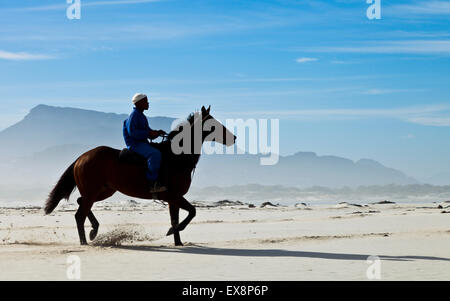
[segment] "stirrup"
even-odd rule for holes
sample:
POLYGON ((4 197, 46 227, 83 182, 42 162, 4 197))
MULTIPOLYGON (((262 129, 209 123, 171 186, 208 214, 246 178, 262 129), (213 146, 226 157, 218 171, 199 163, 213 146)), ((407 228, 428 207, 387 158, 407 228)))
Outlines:
POLYGON ((167 187, 160 184, 158 183, 160 182, 154 181, 156 182, 152 185, 150 185, 150 193, 155 193, 162 192, 167 190, 167 187))

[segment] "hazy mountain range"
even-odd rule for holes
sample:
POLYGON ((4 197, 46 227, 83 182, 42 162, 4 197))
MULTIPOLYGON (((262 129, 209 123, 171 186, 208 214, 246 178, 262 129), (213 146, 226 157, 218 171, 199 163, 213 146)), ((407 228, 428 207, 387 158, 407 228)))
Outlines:
MULTIPOLYGON (((128 114, 107 113, 73 108, 66 108, 38 105, 21 121, 0 132, 1 156, 9 159, 2 164, 8 166, 8 177, 12 180, 22 177, 28 181, 55 181, 63 170, 78 156, 90 148, 101 145, 123 148, 122 125, 128 114)), ((356 162, 336 156, 318 156, 312 152, 299 152, 293 155, 280 157, 278 164, 270 166, 259 165, 259 158, 263 155, 203 155, 196 170, 193 185, 201 187, 215 185, 219 186, 242 185, 253 183, 265 185, 281 185, 301 187, 317 186, 336 187, 354 187, 362 185, 413 184, 418 182, 397 170, 386 167, 374 160, 362 159, 356 162)), ((175 118, 165 117, 151 117, 149 121, 151 128, 169 130, 175 118)))
MULTIPOLYGON (((7 128, 0 132, 0 154, 9 157, 29 156, 37 152, 53 151, 53 155, 59 155, 55 152, 55 147, 66 145, 87 145, 91 146, 106 145, 113 147, 120 148, 124 146, 122 135, 122 131, 123 121, 129 116, 126 114, 120 114, 108 113, 72 108, 55 107, 44 105, 38 105, 32 109, 24 118, 23 120, 7 128)), ((148 119, 152 127, 166 129, 170 129, 171 123, 176 119, 165 117, 152 117, 148 119)), ((67 151, 68 147, 63 148, 67 151)))
MULTIPOLYGON (((66 108, 38 105, 30 111, 23 120, 0 132, 0 154, 3 158, 0 162, 0 199, 17 200, 19 195, 25 198, 43 199, 65 169, 82 153, 96 146, 105 145, 123 149, 122 126, 127 114, 106 113, 74 108, 66 108)), ((327 189, 350 189, 356 191, 361 186, 388 185, 390 191, 399 185, 411 185, 400 190, 417 192, 418 181, 397 170, 384 166, 375 160, 363 159, 355 162, 345 158, 334 156, 319 156, 312 152, 298 152, 294 155, 280 156, 278 164, 270 166, 259 165, 261 155, 203 155, 195 171, 193 182, 193 194, 207 196, 216 191, 215 195, 220 192, 228 194, 233 192, 261 198, 262 194, 272 196, 268 191, 277 191, 276 195, 290 195, 293 200, 297 198, 299 192, 310 194, 305 188, 312 187, 315 194, 338 195, 334 192, 327 193, 327 189), (225 187, 235 186, 229 190, 225 187)), ((169 131, 175 118, 165 117, 151 117, 148 122, 152 128, 169 131)), ((436 182, 430 184, 447 185, 446 176, 435 177, 436 182)), ((433 190, 427 186, 422 186, 426 191, 433 190)))

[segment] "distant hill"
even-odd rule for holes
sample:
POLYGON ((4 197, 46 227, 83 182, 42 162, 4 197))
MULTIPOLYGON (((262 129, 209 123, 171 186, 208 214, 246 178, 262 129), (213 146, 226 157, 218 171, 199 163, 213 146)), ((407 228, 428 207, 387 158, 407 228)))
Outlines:
POLYGON ((356 162, 344 158, 333 156, 319 156, 312 152, 299 152, 293 155, 280 157, 277 165, 265 166, 259 164, 260 155, 222 155, 202 156, 192 184, 201 187, 213 185, 221 186, 242 185, 253 183, 263 185, 280 185, 300 187, 322 186, 329 187, 355 187, 363 185, 386 185, 393 184, 402 185, 419 183, 416 180, 395 169, 388 168, 375 161, 367 159, 362 159, 356 162))
POLYGON ((445 173, 440 173, 433 176, 424 180, 424 182, 434 185, 450 185, 450 172, 443 172, 445 173))
MULTIPOLYGON (((117 148, 123 148, 122 125, 128 114, 118 114, 71 108, 54 107, 45 105, 38 105, 20 122, 0 132, 1 154, 4 160, 0 161, 0 178, 4 184, 20 183, 25 186, 31 184, 46 187, 52 185, 66 168, 81 154, 87 150, 100 145, 106 145, 117 148)), ((399 185, 414 184, 418 182, 397 170, 386 167, 374 160, 362 159, 356 162, 336 156, 319 156, 312 152, 299 152, 293 155, 280 157, 278 164, 271 166, 261 166, 258 161, 262 155, 203 155, 196 169, 193 181, 193 187, 244 185, 252 184, 300 187, 322 186, 329 187, 357 187, 363 185, 385 185, 392 184, 399 185)), ((150 117, 149 121, 151 128, 169 130, 175 118, 163 117, 150 117)))
MULTIPOLYGON (((44 105, 38 105, 32 109, 29 113, 23 120, 0 132, 0 145, 5 146, 0 149, 1 156, 13 157, 30 155, 35 152, 39 152, 51 147, 70 144, 75 145, 90 145, 94 146, 103 145, 108 145, 114 147, 124 147, 122 135, 122 129, 123 121, 127 118, 128 114, 123 114, 107 113, 76 108, 56 107, 44 105)), ((162 129, 169 130, 172 122, 176 119, 167 117, 150 117, 149 122, 150 126, 156 129, 162 129)))

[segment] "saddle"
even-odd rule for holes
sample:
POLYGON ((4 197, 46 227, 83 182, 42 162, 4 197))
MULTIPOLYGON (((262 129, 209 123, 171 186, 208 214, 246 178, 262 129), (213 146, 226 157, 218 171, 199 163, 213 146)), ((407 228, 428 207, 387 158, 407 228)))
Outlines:
POLYGON ((132 151, 127 148, 123 148, 119 154, 119 161, 123 163, 141 165, 146 165, 147 163, 146 159, 142 156, 137 153, 132 151))
MULTIPOLYGON (((119 162, 127 164, 139 165, 146 169, 147 167, 147 160, 142 156, 137 153, 130 150, 127 148, 125 148, 120 151, 119 156, 119 162)), ((164 179, 167 177, 162 176, 162 174, 166 174, 165 168, 161 168, 160 171, 158 179, 160 180, 162 184, 166 183, 164 179)), ((153 194, 153 199, 158 199, 156 193, 153 194)))
MULTIPOLYGON (((119 154, 119 162, 130 164, 143 165, 147 166, 147 160, 142 156, 137 153, 132 151, 127 148, 123 148, 119 154)), ((159 145, 157 143, 151 142, 150 145, 158 149, 159 149, 159 145)))

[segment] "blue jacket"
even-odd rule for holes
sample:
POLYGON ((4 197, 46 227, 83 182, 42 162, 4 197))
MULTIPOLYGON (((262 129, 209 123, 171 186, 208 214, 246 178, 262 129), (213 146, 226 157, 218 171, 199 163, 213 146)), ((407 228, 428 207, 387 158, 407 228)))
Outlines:
POLYGON ((140 143, 144 142, 148 142, 147 140, 149 137, 151 128, 149 127, 147 118, 143 113, 136 108, 134 108, 128 119, 125 120, 123 126, 123 134, 126 145, 129 149, 134 146, 140 143))

